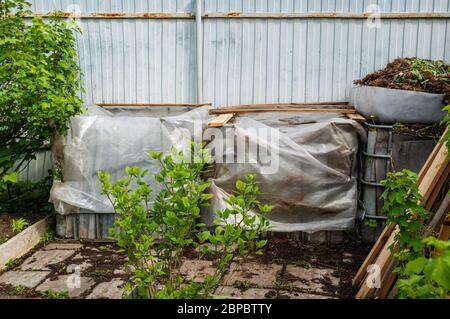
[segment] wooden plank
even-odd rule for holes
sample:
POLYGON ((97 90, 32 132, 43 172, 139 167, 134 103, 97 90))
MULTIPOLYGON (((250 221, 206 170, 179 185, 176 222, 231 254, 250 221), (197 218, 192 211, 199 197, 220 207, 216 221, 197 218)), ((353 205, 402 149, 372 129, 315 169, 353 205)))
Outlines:
POLYGON ((49 216, 32 225, 10 239, 1 245, 0 246, 0 270, 6 267, 7 262, 10 260, 20 258, 28 252, 35 246, 39 243, 43 234, 53 225, 54 221, 54 216, 49 216))
POLYGON ((447 166, 445 170, 441 176, 440 175, 439 180, 433 190, 429 198, 426 203, 426 208, 429 212, 433 206, 434 206, 435 202, 438 197, 442 192, 442 191, 450 173, 450 165, 447 164, 447 166))
POLYGON ((444 222, 446 218, 447 214, 450 210, 450 194, 446 194, 446 195, 440 206, 437 211, 432 218, 428 225, 428 230, 425 232, 424 237, 427 237, 433 234, 433 232, 438 232, 441 226, 444 222))
POLYGON ((290 102, 286 103, 277 103, 255 104, 248 104, 230 105, 225 107, 233 108, 242 108, 263 107, 287 106, 347 106, 351 108, 353 108, 354 107, 348 103, 350 102, 290 102))
POLYGON ((350 119, 354 120, 360 123, 364 123, 366 122, 366 118, 361 115, 357 113, 353 114, 346 114, 346 116, 350 119))
POLYGON ((366 275, 367 268, 376 258, 390 236, 396 225, 395 223, 391 223, 386 226, 376 242, 369 253, 353 279, 352 283, 353 287, 359 287, 362 281, 366 275))
POLYGON ((447 158, 448 154, 446 146, 440 148, 429 168, 426 172, 419 185, 419 190, 423 197, 426 202, 432 193, 434 188, 438 182, 440 177, 444 172, 447 166, 448 162, 447 158))
POLYGON ((450 237, 450 221, 445 221, 441 228, 441 230, 438 238, 443 241, 448 241, 450 237))
POLYGON ((246 110, 251 109, 251 110, 255 109, 259 110, 260 109, 269 109, 273 108, 278 109, 286 109, 290 108, 299 109, 335 109, 354 110, 353 105, 344 104, 346 105, 337 104, 309 103, 308 104, 304 103, 275 103, 273 104, 253 104, 230 106, 225 106, 212 109, 215 110, 232 110, 239 109, 246 110))
MULTIPOLYGON (((434 148, 432 152, 423 166, 420 172, 419 173, 418 184, 420 184, 425 175, 425 172, 429 170, 431 164, 434 160, 436 156, 439 152, 442 147, 445 147, 441 141, 439 141, 434 148)), ((449 128, 446 128, 443 134, 443 136, 447 133, 448 129, 449 128)))
MULTIPOLYGON (((376 258, 372 264, 377 264, 380 268, 380 275, 382 279, 386 275, 386 271, 388 267, 390 261, 393 257, 389 248, 394 242, 394 238, 398 232, 400 228, 396 227, 395 228, 383 246, 379 254, 376 258)), ((355 297, 357 299, 363 299, 372 297, 375 290, 375 288, 371 288, 366 284, 365 279, 362 283, 361 288, 355 297)))
POLYGON ((248 113, 269 112, 299 112, 322 113, 341 113, 345 114, 356 113, 355 109, 340 109, 332 108, 334 109, 310 108, 291 108, 284 107, 280 108, 250 108, 246 109, 242 108, 218 108, 209 110, 209 114, 215 114, 238 113, 248 113))
POLYGON ((375 295, 376 297, 384 299, 388 296, 394 285, 396 281, 398 276, 396 272, 394 272, 394 270, 397 265, 397 260, 394 258, 392 258, 387 267, 385 275, 381 282, 381 288, 376 290, 375 295))
POLYGON ((235 113, 225 113, 227 114, 222 114, 218 116, 211 120, 208 124, 209 127, 221 127, 224 125, 235 116, 235 113))

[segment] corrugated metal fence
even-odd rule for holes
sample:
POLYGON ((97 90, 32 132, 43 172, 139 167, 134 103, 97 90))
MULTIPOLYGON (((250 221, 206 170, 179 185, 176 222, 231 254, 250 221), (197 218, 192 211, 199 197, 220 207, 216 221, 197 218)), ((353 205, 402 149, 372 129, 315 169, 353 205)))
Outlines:
MULTIPOLYGON (((215 105, 312 101, 341 101, 348 99, 348 90, 353 80, 360 78, 399 56, 413 56, 450 61, 450 0, 335 0, 202 0, 202 74, 203 102, 211 102, 215 105), (375 11, 370 15, 363 13, 375 11)), ((33 0, 33 12, 43 14, 55 10, 75 13, 83 34, 78 36, 79 61, 83 71, 86 94, 82 97, 87 104, 106 103, 197 103, 197 42, 195 17, 196 1, 192 0, 33 0)))

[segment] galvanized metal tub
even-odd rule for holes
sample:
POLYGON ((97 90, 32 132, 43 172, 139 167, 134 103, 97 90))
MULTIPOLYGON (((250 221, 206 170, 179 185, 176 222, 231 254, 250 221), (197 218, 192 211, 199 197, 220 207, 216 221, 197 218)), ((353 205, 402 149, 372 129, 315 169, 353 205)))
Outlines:
POLYGON ((418 123, 431 124, 442 120, 445 115, 445 111, 441 111, 444 106, 443 99, 445 95, 402 90, 365 86, 357 86, 352 88, 350 96, 356 110, 367 118, 372 118, 378 122, 389 123, 394 123, 398 122, 405 123, 418 123))

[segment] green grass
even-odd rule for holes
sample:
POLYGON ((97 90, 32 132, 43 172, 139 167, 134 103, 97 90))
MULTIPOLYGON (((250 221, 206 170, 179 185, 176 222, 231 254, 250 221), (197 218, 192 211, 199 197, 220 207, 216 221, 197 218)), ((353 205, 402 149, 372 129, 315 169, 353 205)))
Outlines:
POLYGON ((68 292, 65 291, 61 292, 57 292, 52 290, 48 290, 46 291, 41 293, 42 297, 45 299, 69 299, 69 295, 68 292))

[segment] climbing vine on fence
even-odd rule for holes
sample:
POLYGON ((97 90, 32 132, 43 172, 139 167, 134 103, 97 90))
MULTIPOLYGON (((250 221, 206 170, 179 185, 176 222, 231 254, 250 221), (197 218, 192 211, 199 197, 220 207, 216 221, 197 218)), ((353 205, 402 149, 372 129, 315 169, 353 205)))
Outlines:
POLYGON ((34 153, 46 142, 50 140, 54 133, 64 134, 67 130, 67 124, 70 117, 81 113, 82 102, 78 94, 81 88, 80 71, 77 61, 77 53, 75 47, 75 33, 79 31, 75 23, 55 16, 50 18, 46 21, 40 17, 35 17, 30 23, 26 23, 23 16, 27 11, 29 3, 23 0, 2 0, 0 4, 0 140, 0 189, 9 183, 16 181, 18 171, 34 157, 34 153))

